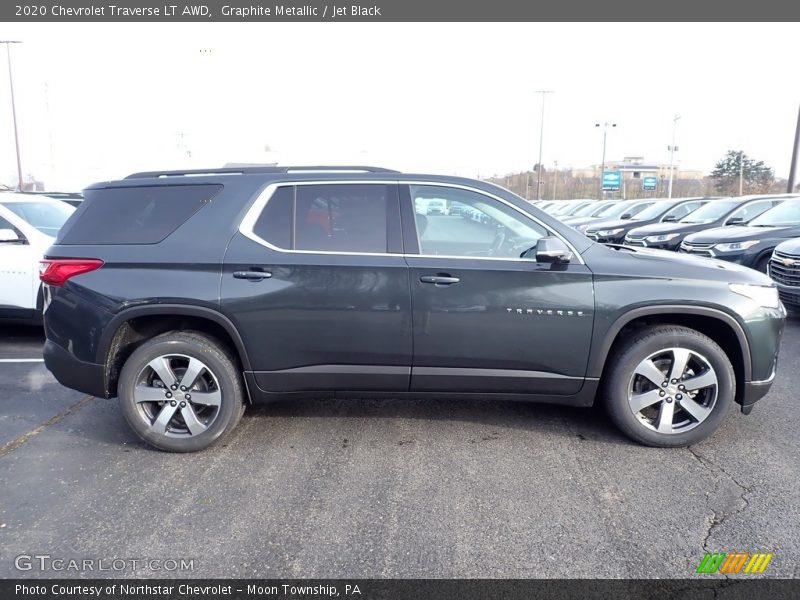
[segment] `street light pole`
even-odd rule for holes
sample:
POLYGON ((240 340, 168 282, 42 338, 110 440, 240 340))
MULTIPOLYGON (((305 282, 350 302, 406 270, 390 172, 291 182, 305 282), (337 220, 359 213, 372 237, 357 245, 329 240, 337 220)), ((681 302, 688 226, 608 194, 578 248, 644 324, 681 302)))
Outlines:
MULTIPOLYGON (((603 180, 605 168, 606 149, 607 139, 607 132, 609 126, 615 128, 618 124, 606 122, 602 124, 603 130, 603 142, 602 157, 600 175, 600 184, 599 199, 602 200, 603 198, 603 180)), ((596 123, 594 127, 601 127, 601 123, 596 123)))
POLYGON ((18 178, 18 190, 22 191, 23 185, 19 140, 16 113, 12 73, 11 52, 11 44, 22 43, 19 41, 6 40, 8 41, 0 41, 0 44, 6 44, 8 65, 9 80, 13 122, 15 142, 18 178))
POLYGON ((542 179, 541 175, 542 167, 543 145, 544 116, 545 112, 545 101, 546 95, 555 92, 548 90, 539 90, 535 93, 541 94, 542 101, 541 110, 540 135, 539 146, 539 155, 537 173, 537 190, 536 199, 537 201, 541 200, 541 187, 542 179))
POLYGON ((740 151, 739 156, 739 196, 743 196, 743 151, 740 151))
POLYGON ((676 150, 675 141, 677 121, 681 118, 679 115, 675 115, 673 122, 672 140, 672 144, 669 148, 670 152, 669 183, 668 184, 668 198, 672 198, 673 183, 674 167, 674 153, 676 150))
POLYGON ((800 153, 800 108, 798 114, 795 136, 792 157, 790 167, 789 176, 787 184, 787 192, 791 193, 794 191, 797 166, 798 160, 800 153))
POLYGON ((557 196, 558 173, 558 161, 554 161, 554 168, 553 195, 553 200, 556 200, 557 196))

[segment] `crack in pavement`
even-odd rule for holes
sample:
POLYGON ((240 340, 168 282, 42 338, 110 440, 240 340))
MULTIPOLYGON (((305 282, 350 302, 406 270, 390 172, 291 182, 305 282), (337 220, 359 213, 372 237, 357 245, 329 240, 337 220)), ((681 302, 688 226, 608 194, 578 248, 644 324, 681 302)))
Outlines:
MULTIPOLYGON (((727 478, 742 491, 739 495, 740 507, 736 510, 732 512, 727 512, 710 507, 713 515, 709 520, 703 538, 703 548, 705 552, 713 552, 709 548, 709 541, 715 529, 719 527, 731 516, 742 513, 748 509, 750 503, 746 496, 748 493, 752 493, 754 486, 747 486, 739 482, 734 476, 705 456, 697 452, 692 446, 686 448, 691 455, 706 469, 711 472, 717 474, 721 474, 727 478)), ((707 494, 707 504, 711 504, 711 493, 707 494)), ((722 574, 728 579, 728 574, 722 574)))
POLYGON ((89 395, 68 407, 68 408, 36 426, 31 430, 21 435, 15 439, 0 447, 0 458, 15 450, 21 446, 31 438, 37 435, 46 429, 79 410, 95 398, 89 395))

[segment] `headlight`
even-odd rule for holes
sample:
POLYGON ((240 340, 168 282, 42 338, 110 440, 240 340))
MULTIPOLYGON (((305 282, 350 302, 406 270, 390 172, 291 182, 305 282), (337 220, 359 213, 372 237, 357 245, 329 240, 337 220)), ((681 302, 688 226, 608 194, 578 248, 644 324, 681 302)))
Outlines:
POLYGON ((605 237, 618 235, 618 234, 623 232, 625 230, 621 228, 614 229, 600 230, 595 233, 601 237, 605 237))
POLYGON ((644 239, 650 243, 655 243, 671 241, 680 235, 679 233, 671 233, 669 234, 665 234, 653 236, 649 236, 644 239))
POLYGON ((752 300, 762 307, 773 308, 779 308, 780 305, 778 291, 775 286, 766 286, 747 284, 741 284, 731 283, 729 286, 730 290, 737 294, 744 296, 752 300))
POLYGON ((736 251, 745 250, 759 243, 760 240, 749 240, 745 241, 726 243, 717 244, 713 247, 717 250, 724 252, 736 251))

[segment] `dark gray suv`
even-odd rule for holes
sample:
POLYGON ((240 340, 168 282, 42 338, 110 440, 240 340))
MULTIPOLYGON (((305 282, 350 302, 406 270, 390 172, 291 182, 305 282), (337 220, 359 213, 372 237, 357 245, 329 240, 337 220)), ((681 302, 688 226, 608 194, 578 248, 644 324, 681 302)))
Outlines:
POLYGON ((237 425, 246 404, 309 397, 454 397, 518 399, 584 406, 602 401, 618 427, 635 441, 654 446, 683 446, 705 438, 718 427, 735 402, 745 414, 771 388, 786 314, 772 282, 760 273, 730 263, 645 249, 611 248, 594 242, 506 190, 485 182, 451 177, 406 174, 369 167, 269 168, 137 173, 123 180, 96 184, 85 190, 85 200, 61 231, 42 264, 46 329, 45 364, 65 386, 101 397, 118 397, 128 423, 143 440, 165 451, 195 451, 219 441, 237 425), (421 215, 424 198, 436 198, 460 210, 421 215))

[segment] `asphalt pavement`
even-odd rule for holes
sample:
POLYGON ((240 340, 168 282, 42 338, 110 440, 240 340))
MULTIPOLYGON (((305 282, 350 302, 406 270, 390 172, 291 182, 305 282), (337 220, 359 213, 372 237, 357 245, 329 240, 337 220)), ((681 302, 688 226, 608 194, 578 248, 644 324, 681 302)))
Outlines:
POLYGON ((275 404, 248 410, 239 427, 224 445, 197 454, 177 455, 150 450, 129 431, 115 401, 90 398, 59 386, 40 362, 15 362, 41 359, 41 330, 5 327, 0 334, 0 577, 81 576, 305 577, 498 578, 557 577, 691 577, 706 551, 774 552, 767 576, 800 578, 800 430, 797 426, 797 367, 800 363, 800 320, 789 321, 783 344, 780 369, 773 390, 747 417, 734 410, 714 437, 689 449, 651 449, 634 444, 619 434, 601 411, 509 402, 372 400, 325 400, 275 404), (124 569, 102 571, 83 569, 17 571, 14 563, 19 555, 48 555, 51 559, 126 560, 124 569), (191 572, 129 566, 137 560, 191 560, 191 572))

